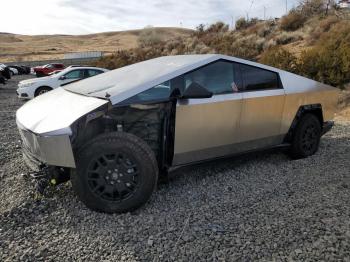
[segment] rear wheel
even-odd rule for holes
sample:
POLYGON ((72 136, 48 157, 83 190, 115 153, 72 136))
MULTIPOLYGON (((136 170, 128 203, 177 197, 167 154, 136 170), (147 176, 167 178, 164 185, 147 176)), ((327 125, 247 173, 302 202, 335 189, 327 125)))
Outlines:
POLYGON ((158 177, 158 166, 153 152, 145 142, 139 138, 131 134, 120 132, 101 135, 86 144, 80 151, 77 158, 77 168, 71 177, 73 188, 82 202, 91 209, 108 213, 123 212, 131 211, 141 206, 148 200, 155 189, 158 177))
POLYGON ((52 90, 52 88, 48 87, 42 87, 38 88, 35 92, 35 97, 43 94, 52 90))
POLYGON ((317 152, 319 145, 321 134, 321 123, 315 115, 307 113, 300 120, 294 132, 292 143, 290 150, 290 154, 292 158, 296 159, 305 158, 312 155, 317 152))

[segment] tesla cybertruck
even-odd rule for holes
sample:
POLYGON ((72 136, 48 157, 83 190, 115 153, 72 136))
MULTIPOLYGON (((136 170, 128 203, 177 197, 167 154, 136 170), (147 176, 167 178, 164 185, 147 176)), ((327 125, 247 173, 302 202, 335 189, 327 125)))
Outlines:
POLYGON ((160 57, 120 68, 49 92, 27 103, 17 111, 16 120, 23 143, 24 158, 29 166, 55 183, 71 180, 73 188, 81 200, 91 209, 110 213, 130 211, 142 205, 149 199, 157 184, 157 180, 173 168, 181 166, 247 152, 277 147, 287 147, 292 158, 305 158, 317 152, 321 136, 331 129, 337 98, 337 90, 332 87, 279 69, 232 57, 214 55, 184 55, 160 57))

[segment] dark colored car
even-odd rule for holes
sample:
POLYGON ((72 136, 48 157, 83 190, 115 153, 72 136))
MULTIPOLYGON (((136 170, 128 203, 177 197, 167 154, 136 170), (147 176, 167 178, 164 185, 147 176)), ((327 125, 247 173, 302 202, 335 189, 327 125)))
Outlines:
POLYGON ((23 68, 20 66, 14 65, 12 65, 8 67, 13 68, 17 70, 19 75, 25 74, 25 72, 24 68, 23 68))
POLYGON ((49 64, 46 64, 48 65, 34 67, 33 69, 37 77, 41 77, 46 76, 50 73, 54 71, 61 70, 61 71, 66 68, 65 67, 63 64, 57 63, 53 63, 49 64))
POLYGON ((3 76, 4 70, 3 68, 0 68, 0 84, 5 84, 6 82, 6 78, 3 76))
POLYGON ((19 74, 30 74, 30 72, 31 68, 27 66, 19 65, 13 65, 9 66, 9 67, 17 69, 19 74))
POLYGON ((11 79, 11 72, 10 68, 6 66, 6 67, 3 68, 3 73, 2 74, 4 78, 5 76, 5 79, 11 79))

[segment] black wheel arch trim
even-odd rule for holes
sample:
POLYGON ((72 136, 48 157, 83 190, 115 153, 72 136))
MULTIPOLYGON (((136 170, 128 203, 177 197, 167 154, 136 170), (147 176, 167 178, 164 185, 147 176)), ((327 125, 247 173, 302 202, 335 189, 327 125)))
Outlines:
MULTIPOLYGON (((322 105, 320 104, 307 104, 309 105, 304 105, 300 106, 296 113, 296 114, 288 131, 283 141, 283 143, 287 143, 291 142, 293 135, 293 133, 299 121, 302 117, 304 115, 307 113, 312 113, 319 119, 322 130, 323 135, 324 134, 323 132, 324 122, 322 105)), ((326 132, 330 130, 329 128, 326 132)))

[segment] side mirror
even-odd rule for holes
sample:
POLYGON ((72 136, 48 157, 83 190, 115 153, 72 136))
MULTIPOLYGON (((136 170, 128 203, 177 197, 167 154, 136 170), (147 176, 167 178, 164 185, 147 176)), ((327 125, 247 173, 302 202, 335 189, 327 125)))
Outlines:
POLYGON ((65 76, 61 76, 60 78, 59 76, 59 80, 65 80, 67 78, 65 76))
POLYGON ((209 98, 213 96, 213 93, 207 90, 207 89, 195 82, 192 82, 186 89, 183 94, 181 98, 183 99, 187 99, 194 98, 192 99, 201 98, 209 98))

